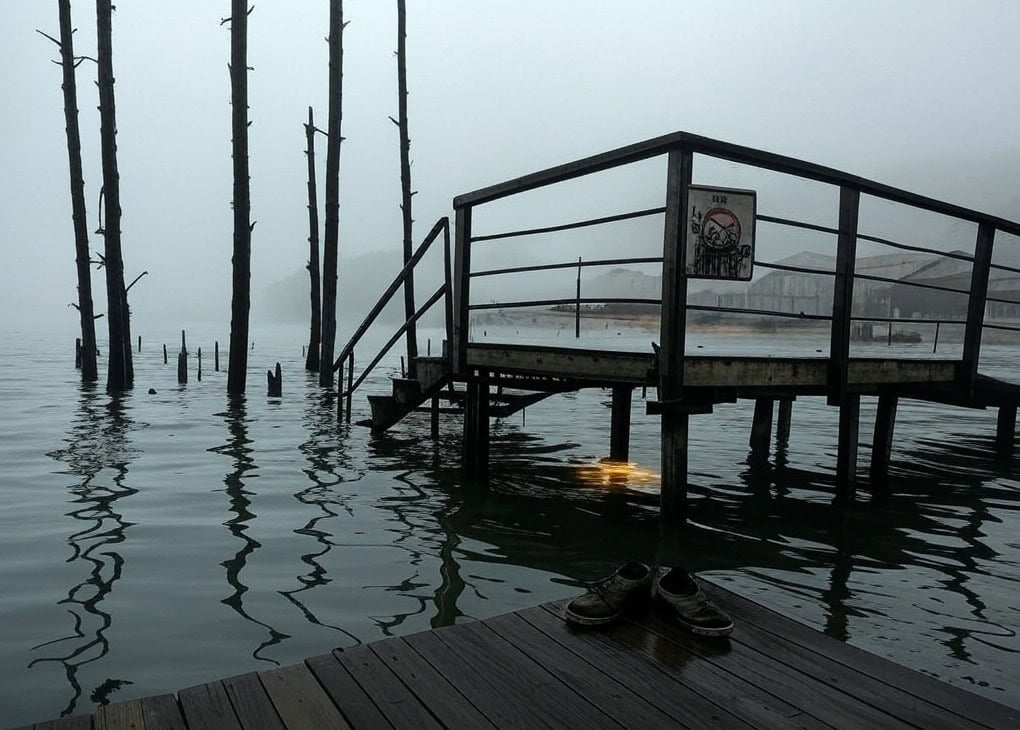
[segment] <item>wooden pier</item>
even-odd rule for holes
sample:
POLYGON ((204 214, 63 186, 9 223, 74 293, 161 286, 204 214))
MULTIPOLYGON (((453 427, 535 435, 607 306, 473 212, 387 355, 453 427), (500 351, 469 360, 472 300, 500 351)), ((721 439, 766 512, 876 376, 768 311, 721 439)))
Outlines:
MULTIPOLYGON (((1013 449, 1020 387, 980 374, 981 335, 990 330, 1020 333, 1020 321, 990 321, 985 313, 995 307, 1020 307, 1020 301, 989 290, 990 273, 1014 276, 1020 269, 992 262, 996 234, 1006 243, 1020 235, 1020 224, 815 164, 682 132, 678 132, 540 171, 454 198, 455 225, 445 217, 436 224, 336 360, 333 368, 340 371, 340 406, 350 419, 350 396, 389 347, 434 304, 445 302, 446 338, 442 356, 422 358, 409 349, 410 377, 394 379, 392 394, 371 394, 372 416, 366 423, 379 432, 430 401, 433 434, 437 434, 441 399, 450 400, 464 419, 464 468, 478 481, 488 476, 489 421, 556 393, 592 387, 612 389, 612 435, 606 451, 612 459, 627 459, 632 392, 637 387, 656 389, 646 411, 661 422, 661 512, 667 520, 685 520, 688 483, 688 436, 690 417, 711 413, 715 405, 751 398, 756 404, 748 442, 753 455, 767 458, 774 420, 777 440, 788 440, 794 399, 821 396, 837 411, 836 501, 853 499, 857 485, 861 398, 874 396, 879 401, 868 481, 875 493, 886 489, 898 401, 914 398, 956 407, 998 409, 997 449, 1004 452, 1013 449), (688 240, 699 229, 689 202, 694 190, 694 158, 721 160, 755 171, 779 173, 828 190, 838 214, 826 224, 753 212, 752 221, 827 238, 833 254, 833 269, 781 264, 751 250, 753 267, 825 278, 831 282, 831 309, 820 312, 693 304, 688 295, 688 240), (666 159, 665 206, 534 228, 476 234, 473 229, 474 212, 492 202, 654 158, 666 159), (645 353, 471 341, 471 314, 486 310, 571 308, 578 337, 581 306, 650 306, 660 313, 657 343, 645 353), (543 236, 651 217, 662 217, 661 256, 579 260, 491 269, 473 266, 472 250, 480 245, 511 245, 515 238, 543 236), (691 313, 813 321, 827 328, 828 350, 821 356, 771 358, 695 357, 686 348, 687 324, 691 313), (445 283, 410 317, 358 379, 352 380, 354 346, 439 236, 443 234, 445 283), (891 342, 893 322, 957 328, 963 339, 961 356, 941 359, 859 358, 851 355, 853 327, 886 325, 891 342), (891 203, 917 214, 936 216, 974 231, 951 252, 874 235, 862 226, 861 201, 891 203), (952 286, 856 270, 858 242, 949 260, 971 267, 965 283, 952 286), (955 319, 902 317, 891 312, 882 317, 860 315, 854 281, 965 298, 966 306, 955 319), (578 276, 573 297, 479 302, 472 299, 472 282, 480 278, 577 268, 578 276), (629 264, 660 265, 662 286, 658 298, 581 297, 581 269, 629 264)), ((769 205, 768 193, 762 190, 757 199, 769 205)))
POLYGON ((34 730, 261 730, 351 728, 634 728, 926 728, 1020 728, 1020 712, 849 646, 712 584, 705 588, 734 619, 736 627, 731 639, 699 639, 677 628, 656 611, 603 630, 575 630, 560 619, 561 601, 488 619, 377 642, 308 659, 300 664, 234 677, 163 695, 103 707, 95 714, 36 724, 34 730))

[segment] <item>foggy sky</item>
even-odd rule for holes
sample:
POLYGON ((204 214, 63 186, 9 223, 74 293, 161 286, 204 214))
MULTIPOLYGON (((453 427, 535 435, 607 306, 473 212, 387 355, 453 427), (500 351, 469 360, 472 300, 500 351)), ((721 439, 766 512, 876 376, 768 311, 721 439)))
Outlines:
MULTIPOLYGON (((683 130, 814 161, 1014 219, 1019 217, 1020 115, 1020 2, 987 0, 702 2, 673 0, 408 0, 409 109, 417 241, 449 207, 454 195, 531 171, 669 132, 683 130)), ((131 293, 134 320, 220 319, 228 330, 232 237, 228 26, 219 25, 231 5, 225 0, 120 1, 113 20, 126 280, 151 272, 131 293)), ((39 320, 71 330, 76 326, 74 257, 60 75, 56 48, 34 29, 57 35, 56 0, 4 0, 0 42, 0 305, 6 325, 39 320)), ((302 268, 308 256, 303 121, 310 104, 324 128, 327 109, 327 0, 260 1, 249 19, 250 95, 254 297, 269 284, 302 268)), ((396 114, 396 3, 384 0, 347 0, 341 193, 341 256, 400 247, 398 131, 387 117, 396 114)), ((95 66, 86 62, 77 73, 90 232, 96 228, 101 180, 95 66)), ((73 0, 77 54, 95 54, 94 2, 73 0)), ((643 196, 645 182, 619 192, 619 211, 643 196)), ((106 311, 102 272, 93 276, 96 311, 106 311)), ((650 204, 660 204, 663 177, 655 173, 650 204)), ((556 211, 537 207, 535 217, 561 223, 556 211)), ((319 138, 320 196, 325 138, 319 138)), ((92 249, 102 251, 102 240, 92 235, 92 249)))

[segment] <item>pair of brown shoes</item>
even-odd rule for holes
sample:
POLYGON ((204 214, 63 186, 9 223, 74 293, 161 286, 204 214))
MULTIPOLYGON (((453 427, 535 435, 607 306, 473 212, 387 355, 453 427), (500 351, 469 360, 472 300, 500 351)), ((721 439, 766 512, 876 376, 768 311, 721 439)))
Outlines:
POLYGON ((611 624, 625 614, 632 615, 647 610, 654 596, 669 609, 670 615, 679 625, 697 635, 713 637, 729 636, 733 628, 732 620, 705 596, 692 575, 680 568, 654 570, 644 563, 628 562, 608 576, 587 586, 589 591, 568 603, 564 610, 564 617, 569 623, 589 627, 611 624))

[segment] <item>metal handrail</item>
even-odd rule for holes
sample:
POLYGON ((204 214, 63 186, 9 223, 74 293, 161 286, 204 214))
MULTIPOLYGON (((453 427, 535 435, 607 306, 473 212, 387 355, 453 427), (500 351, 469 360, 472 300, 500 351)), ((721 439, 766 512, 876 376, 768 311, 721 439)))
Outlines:
POLYGON ((1014 235, 1020 235, 1020 223, 911 192, 818 164, 680 131, 557 166, 458 196, 453 200, 456 209, 483 204, 512 195, 667 154, 671 151, 681 150, 855 190, 863 194, 977 223, 981 223, 1014 235))
POLYGON ((354 391, 359 387, 401 336, 405 334, 445 294, 445 318, 446 336, 448 340, 452 337, 452 319, 453 303, 452 299, 450 230, 448 217, 443 217, 438 220, 424 240, 384 292, 343 348, 333 365, 333 371, 341 370, 338 386, 338 419, 342 414, 346 400, 346 421, 350 423, 351 401, 354 391), (444 282, 430 298, 409 318, 405 321, 355 380, 353 375, 355 347, 374 322, 438 237, 443 233, 444 247, 444 282), (348 362, 347 387, 343 389, 343 363, 348 362))
POLYGON ((449 220, 447 216, 439 219, 421 244, 384 292, 344 347, 335 361, 332 368, 334 372, 339 369, 351 353, 358 342, 367 331, 418 263, 441 232, 446 232, 447 258, 449 254, 449 220))

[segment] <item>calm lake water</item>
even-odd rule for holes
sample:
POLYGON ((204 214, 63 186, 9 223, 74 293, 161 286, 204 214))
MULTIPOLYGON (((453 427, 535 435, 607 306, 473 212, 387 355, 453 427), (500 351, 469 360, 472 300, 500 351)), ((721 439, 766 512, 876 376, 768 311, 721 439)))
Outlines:
MULTIPOLYGON (((0 726, 18 725, 303 659, 330 649, 504 612, 575 594, 577 581, 599 577, 627 559, 682 563, 836 638, 1007 704, 1020 707, 1020 512, 1019 457, 997 458, 992 449, 996 413, 901 403, 893 457, 894 496, 873 504, 864 488, 846 513, 832 508, 837 414, 818 398, 795 403, 791 442, 762 466, 748 460, 747 441, 752 404, 741 402, 692 419, 692 525, 675 533, 660 532, 657 519, 658 423, 635 397, 630 484, 610 483, 597 466, 609 443, 609 392, 594 390, 554 397, 492 427, 492 477, 488 486, 466 484, 459 473, 461 422, 445 415, 438 443, 428 438, 428 416, 416 414, 385 435, 373 438, 366 427, 337 427, 333 406, 302 371, 305 327, 255 328, 247 401, 228 407, 224 373, 212 372, 212 340, 228 341, 225 330, 189 330, 189 347, 204 349, 204 380, 178 387, 173 358, 180 332, 151 331, 136 323, 143 337, 134 392, 118 399, 80 387, 66 339, 8 335, 0 362, 0 585, 0 726), (265 370, 279 360, 284 368, 284 398, 265 397, 265 370), (171 364, 163 366, 161 343, 170 344, 171 364)), ((689 348, 748 354, 814 354, 811 337, 688 335, 689 348)), ((650 332, 591 328, 581 346, 649 348, 650 332)), ((387 377, 400 367, 394 356, 356 396, 355 419, 368 416, 364 394, 389 392, 387 377)), ((988 347, 982 372, 1013 377, 1017 350, 988 347)), ((862 406, 862 441, 869 437, 875 404, 862 406)), ((496 326, 474 330, 477 338, 516 334, 496 326)), ((917 356, 930 356, 930 344, 893 348, 917 356)), ((559 344, 574 344, 569 332, 545 333, 559 344)), ((860 465, 865 473, 870 451, 862 444, 860 465)), ((358 356, 365 363, 375 351, 365 345, 358 356)))

